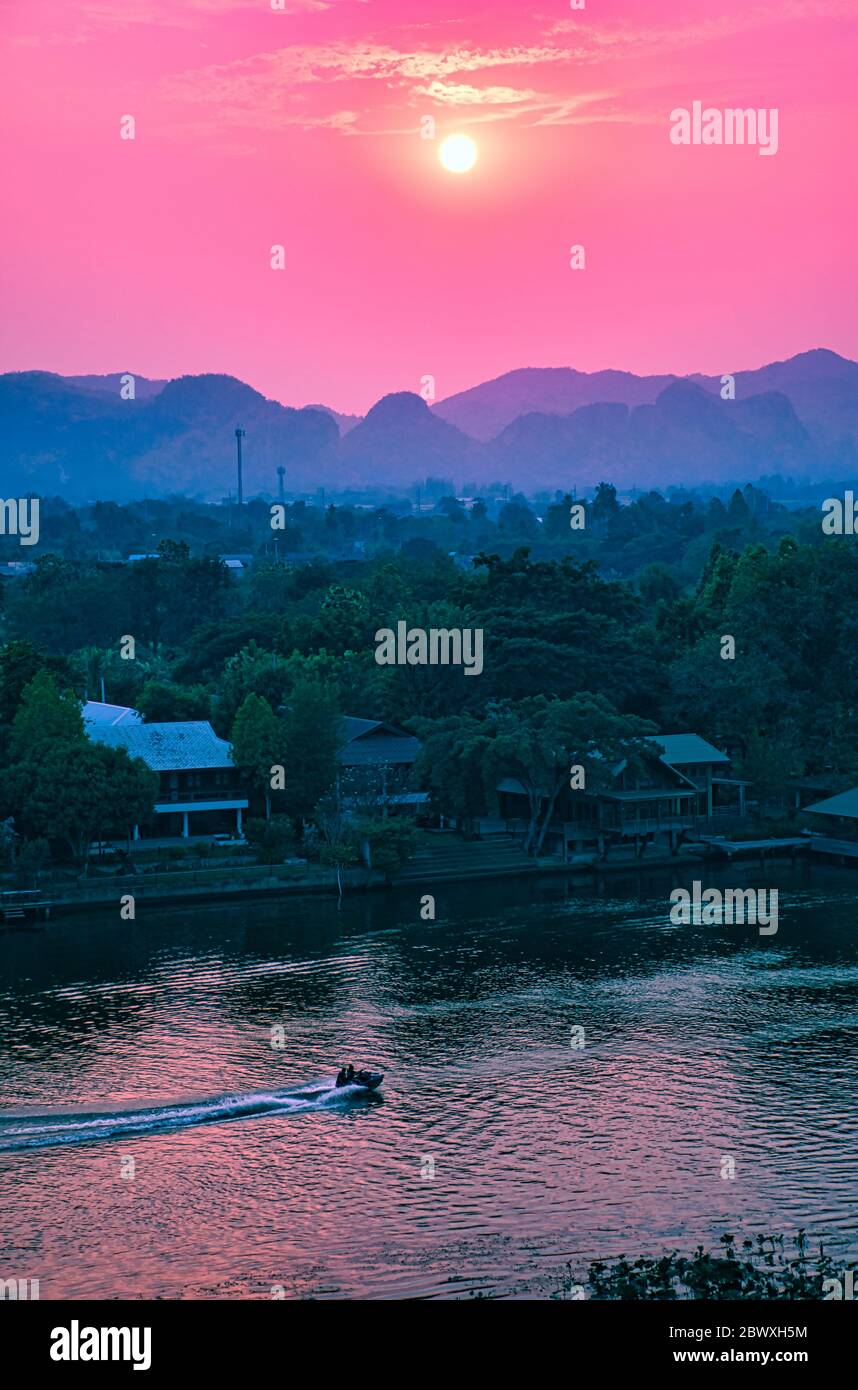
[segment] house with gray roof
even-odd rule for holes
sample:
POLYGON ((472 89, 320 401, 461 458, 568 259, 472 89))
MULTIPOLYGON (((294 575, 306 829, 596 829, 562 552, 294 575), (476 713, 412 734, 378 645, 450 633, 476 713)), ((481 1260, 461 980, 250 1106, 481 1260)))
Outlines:
POLYGON ((381 721, 347 717, 342 722, 343 741, 337 755, 341 768, 339 787, 346 799, 355 801, 362 800, 376 804, 415 808, 428 802, 428 793, 413 790, 412 769, 421 747, 420 741, 391 724, 381 721))
POLYGON ((133 708, 96 701, 86 701, 83 706, 82 715, 85 726, 95 724, 100 726, 127 723, 141 724, 143 722, 141 714, 133 708))
POLYGON ((850 838, 858 838, 858 786, 818 801, 805 807, 805 811, 815 817, 814 828, 823 833, 834 834, 850 838))
MULTIPOLYGON (((610 782, 597 790, 564 788, 556 798, 542 851, 569 862, 588 855, 604 855, 612 845, 633 848, 640 855, 649 843, 661 842, 675 850, 681 838, 693 830, 698 790, 693 782, 663 759, 655 748, 634 768, 625 759, 610 768, 610 782)), ((515 778, 505 778, 496 786, 499 811, 511 833, 524 834, 531 814, 526 788, 515 778)))
POLYGON ((710 818, 722 813, 743 817, 746 813, 746 792, 748 781, 730 776, 730 758, 694 732, 668 735, 658 734, 654 740, 663 750, 661 762, 681 773, 697 787, 699 794, 694 809, 698 816, 710 818))
POLYGON ((343 766, 371 765, 376 766, 412 766, 422 745, 418 739, 399 730, 396 726, 380 721, 348 717, 342 720, 344 739, 338 757, 343 766))
MULTIPOLYGON (((212 836, 219 833, 242 834, 244 813, 249 809, 250 794, 233 762, 230 742, 218 737, 208 721, 144 722, 138 710, 89 700, 82 709, 86 732, 93 741, 125 749, 131 757, 139 758, 160 777, 153 825, 135 827, 134 839, 212 836)), ((413 808, 426 802, 427 794, 411 790, 411 771, 421 745, 417 739, 382 721, 346 717, 342 722, 342 741, 338 756, 341 767, 340 789, 347 801, 413 808)))
MULTIPOLYGON (((709 819, 719 811, 719 789, 735 792, 736 800, 730 814, 745 814, 744 782, 724 775, 729 766, 729 757, 694 733, 653 736, 641 766, 631 767, 625 759, 611 768, 610 784, 597 790, 573 790, 568 786, 557 797, 545 841, 545 853, 555 853, 567 862, 593 853, 604 854, 611 845, 633 846, 639 854, 647 844, 661 843, 673 850, 699 828, 700 819, 709 819)), ((514 778, 503 779, 496 788, 500 816, 515 833, 521 832, 529 820, 529 804, 525 788, 514 778)))
POLYGON ((236 554, 222 554, 218 557, 221 563, 229 570, 239 572, 243 572, 251 568, 253 561, 253 556, 248 553, 238 553, 236 554))
POLYGON ((154 824, 134 829, 134 839, 209 836, 219 833, 242 834, 242 817, 248 806, 248 796, 233 762, 230 743, 218 737, 208 721, 142 722, 137 711, 105 705, 94 711, 92 701, 84 707, 85 730, 93 741, 127 750, 128 756, 139 758, 159 776, 159 792, 154 808, 154 824))

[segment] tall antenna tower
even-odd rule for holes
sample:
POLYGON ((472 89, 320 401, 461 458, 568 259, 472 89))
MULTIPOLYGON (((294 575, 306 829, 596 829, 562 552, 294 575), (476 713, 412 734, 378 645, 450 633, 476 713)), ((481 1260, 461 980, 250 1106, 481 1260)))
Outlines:
POLYGON ((243 504, 242 458, 242 440, 245 435, 245 431, 240 428, 236 428, 235 433, 237 448, 237 503, 239 507, 243 504))
POLYGON ((284 485, 285 468, 283 465, 279 465, 276 470, 278 478, 278 499, 281 504, 285 502, 284 485))

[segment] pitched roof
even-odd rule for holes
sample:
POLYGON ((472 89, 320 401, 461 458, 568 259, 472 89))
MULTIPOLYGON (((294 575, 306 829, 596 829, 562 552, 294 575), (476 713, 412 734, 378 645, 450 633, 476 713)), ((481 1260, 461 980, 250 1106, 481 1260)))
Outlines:
MULTIPOLYGON (((696 787, 686 774, 681 772, 670 762, 666 756, 658 756, 658 761, 685 786, 696 787)), ((611 767, 611 775, 615 778, 619 777, 628 767, 628 759, 623 759, 611 767)), ((655 738, 651 742, 660 743, 661 739, 655 738)))
POLYGON ((663 747, 664 751, 661 760, 671 766, 676 764, 729 763, 729 757, 695 733, 685 733, 670 735, 659 734, 653 737, 653 741, 663 747))
POLYGON ((217 737, 208 721, 183 721, 144 724, 123 723, 91 725, 88 730, 89 736, 99 742, 126 749, 130 756, 141 758, 151 770, 160 772, 167 771, 216 769, 233 768, 230 743, 217 737))
POLYGON ((858 786, 805 807, 806 811, 828 815, 858 818, 858 786))
POLYGON ((383 727, 380 721, 376 721, 353 717, 343 717, 342 724, 346 743, 350 742, 371 730, 383 727))
POLYGON ((142 716, 134 708, 94 701, 86 701, 83 708, 82 715, 84 722, 88 724, 107 725, 116 725, 124 723, 142 723, 142 716))
POLYGON ((347 766, 372 764, 376 765, 414 763, 420 749, 420 741, 386 722, 347 717, 342 720, 344 739, 338 754, 340 763, 347 766))

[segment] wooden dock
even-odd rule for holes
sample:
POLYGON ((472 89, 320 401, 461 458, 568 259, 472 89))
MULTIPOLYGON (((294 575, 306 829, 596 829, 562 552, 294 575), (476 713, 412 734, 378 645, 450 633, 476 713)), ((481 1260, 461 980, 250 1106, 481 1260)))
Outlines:
POLYGON ((772 855, 789 854, 792 859, 799 853, 807 851, 811 844, 809 837, 803 836, 789 838, 731 841, 717 837, 701 835, 696 838, 696 842, 706 845, 707 853, 715 855, 722 855, 731 862, 733 858, 748 856, 764 859, 772 855))
POLYGON ((12 926, 30 920, 39 920, 50 916, 51 902, 43 897, 41 890, 12 890, 0 892, 0 926, 12 926))
POLYGON ((858 843, 850 841, 842 841, 827 836, 815 835, 806 838, 808 845, 812 853, 838 858, 842 861, 851 860, 858 860, 858 843))

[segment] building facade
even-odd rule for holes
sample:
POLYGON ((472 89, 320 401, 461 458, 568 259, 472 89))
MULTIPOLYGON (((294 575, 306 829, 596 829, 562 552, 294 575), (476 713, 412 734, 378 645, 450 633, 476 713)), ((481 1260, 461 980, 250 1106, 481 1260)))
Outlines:
MULTIPOLYGON (((640 856, 652 844, 675 852, 681 840, 689 838, 724 807, 733 815, 745 815, 745 781, 726 777, 729 758, 695 734, 653 736, 652 751, 636 769, 624 761, 612 768, 608 785, 597 790, 573 790, 567 786, 558 796, 541 851, 569 862, 603 857, 617 847, 640 856)), ((524 788, 514 779, 504 779, 497 787, 499 813, 508 831, 524 834, 529 823, 529 802, 524 788)))
POLYGON ((82 712, 89 737, 98 742, 125 749, 130 756, 140 758, 159 778, 159 790, 151 823, 134 827, 134 839, 208 837, 219 834, 243 835, 243 816, 248 807, 248 796, 233 762, 230 744, 217 736, 208 721, 143 723, 136 711, 89 702, 82 712))

